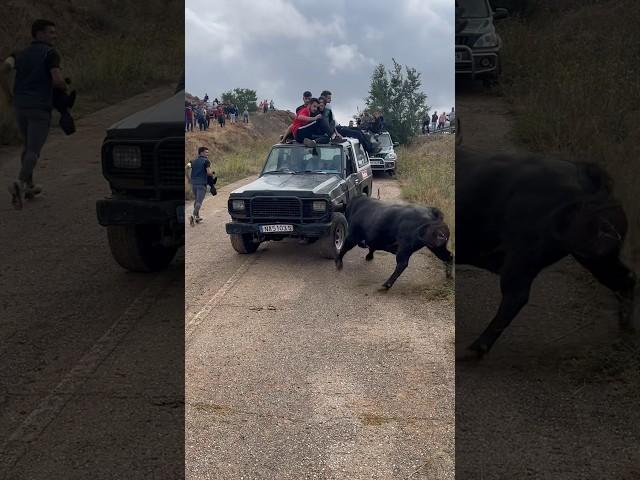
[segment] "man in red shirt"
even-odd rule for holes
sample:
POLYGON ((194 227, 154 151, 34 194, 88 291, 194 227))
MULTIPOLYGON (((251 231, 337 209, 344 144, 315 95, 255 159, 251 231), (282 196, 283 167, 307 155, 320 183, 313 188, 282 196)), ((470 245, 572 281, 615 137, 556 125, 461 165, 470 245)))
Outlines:
POLYGON ((303 143, 307 146, 315 146, 314 137, 317 137, 317 143, 329 143, 330 139, 330 133, 320 121, 323 115, 318 110, 318 99, 312 97, 307 106, 301 109, 294 120, 291 127, 291 132, 297 142, 303 143))

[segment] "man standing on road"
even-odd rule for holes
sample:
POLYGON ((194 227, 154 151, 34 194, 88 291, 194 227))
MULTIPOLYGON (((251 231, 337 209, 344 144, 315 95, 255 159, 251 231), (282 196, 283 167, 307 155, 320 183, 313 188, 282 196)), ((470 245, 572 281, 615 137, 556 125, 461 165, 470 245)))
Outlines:
POLYGON ((192 213, 189 218, 190 225, 192 226, 196 223, 200 223, 203 219, 200 217, 199 212, 204 200, 206 194, 207 180, 207 176, 213 176, 210 160, 208 159, 209 151, 206 147, 199 147, 198 152, 198 157, 187 164, 186 169, 187 178, 189 179, 194 197, 194 208, 192 213))
POLYGON ((21 157, 21 167, 18 179, 9 185, 9 191, 12 197, 12 204, 17 209, 23 209, 23 199, 29 199, 42 192, 42 187, 33 182, 33 172, 49 133, 54 88, 66 92, 67 87, 60 68, 60 56, 53 46, 57 36, 54 22, 46 20, 36 20, 32 25, 32 41, 29 47, 19 52, 12 53, 2 64, 2 77, 3 89, 8 90, 8 74, 15 70, 13 102, 18 126, 24 140, 24 145, 21 157))

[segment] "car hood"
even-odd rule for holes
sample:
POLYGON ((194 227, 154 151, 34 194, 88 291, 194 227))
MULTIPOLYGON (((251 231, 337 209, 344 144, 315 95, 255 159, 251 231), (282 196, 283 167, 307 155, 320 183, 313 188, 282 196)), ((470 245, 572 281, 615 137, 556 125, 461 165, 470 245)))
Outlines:
POLYGON ((177 93, 171 97, 153 106, 129 116, 111 126, 108 130, 135 129, 146 123, 184 123, 184 109, 185 93, 184 90, 177 93))
POLYGON ((231 195, 255 196, 258 195, 285 195, 289 193, 293 193, 297 194, 304 193, 311 195, 328 195, 343 181, 338 175, 332 174, 268 174, 259 178, 253 182, 233 191, 231 195))
POLYGON ((464 30, 456 34, 459 35, 482 34, 488 33, 495 32, 495 28, 491 16, 486 18, 475 18, 465 19, 466 23, 464 30))

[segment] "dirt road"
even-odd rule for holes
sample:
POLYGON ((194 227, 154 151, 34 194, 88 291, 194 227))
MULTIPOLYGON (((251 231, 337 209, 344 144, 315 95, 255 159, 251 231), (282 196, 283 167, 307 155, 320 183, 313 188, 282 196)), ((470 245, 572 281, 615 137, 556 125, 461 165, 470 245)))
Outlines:
MULTIPOLYGON (((456 479, 630 479, 640 478, 640 416, 637 406, 640 395, 640 359, 631 342, 621 339, 617 325, 617 302, 611 293, 599 284, 574 261, 567 259, 543 272, 534 283, 530 302, 501 337, 489 355, 479 363, 457 363, 456 371, 456 479)), ((512 115, 503 99, 490 94, 474 92, 456 92, 456 109, 463 124, 464 144, 479 150, 517 151, 509 137, 512 115)), ((462 266, 456 266, 456 348, 462 350, 484 329, 495 313, 500 299, 498 278, 486 272, 462 266)))
POLYGON ((36 181, 44 184, 43 196, 27 204, 21 212, 12 208, 6 186, 17 173, 19 149, 0 149, 0 243, 2 247, 0 281, 0 478, 20 479, 83 478, 160 478, 169 471, 179 475, 182 461, 182 373, 183 347, 183 258, 176 261, 169 270, 155 276, 129 274, 116 265, 109 252, 104 229, 97 224, 94 202, 109 192, 101 173, 100 148, 106 127, 173 94, 170 87, 143 94, 79 120, 77 133, 69 138, 55 132, 48 141, 36 171, 36 181), (153 450, 149 448, 148 439, 153 438, 153 450))
MULTIPOLYGON (((365 250, 355 249, 345 257, 344 271, 337 272, 332 262, 319 257, 313 245, 300 245, 294 241, 263 244, 254 256, 236 255, 223 228, 229 217, 226 208, 228 193, 243 181, 221 189, 217 197, 207 199, 203 209, 204 223, 187 229, 186 274, 186 440, 187 477, 191 479, 377 479, 406 478, 453 479, 454 314, 451 296, 452 283, 445 280, 444 266, 428 253, 417 253, 392 290, 385 294, 376 291, 395 267, 394 257, 380 252, 372 263, 364 260, 365 250)), ((380 187, 382 199, 390 200, 400 195, 395 181, 377 180, 373 191, 380 187)))

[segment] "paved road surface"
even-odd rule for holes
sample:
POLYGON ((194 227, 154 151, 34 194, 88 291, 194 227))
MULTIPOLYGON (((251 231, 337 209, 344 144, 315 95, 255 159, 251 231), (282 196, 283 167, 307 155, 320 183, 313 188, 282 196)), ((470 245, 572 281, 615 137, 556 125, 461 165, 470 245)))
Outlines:
MULTIPOLYGON (((451 296, 452 283, 445 280, 444 266, 429 254, 417 254, 391 291, 384 295, 376 290, 394 269, 394 257, 380 252, 372 263, 365 262, 363 249, 355 249, 346 256, 344 270, 337 273, 332 261, 319 258, 313 246, 287 242, 263 244, 255 255, 239 256, 232 249, 224 229, 228 192, 240 183, 221 189, 217 197, 207 199, 203 209, 204 223, 187 229, 186 274, 186 439, 187 476, 191 479, 377 479, 406 478, 453 479, 454 320, 451 296)), ((400 193, 394 181, 375 181, 383 199, 393 199, 400 193)))
POLYGON ((80 120, 77 133, 70 138, 55 133, 48 142, 36 171, 36 181, 44 184, 45 192, 19 212, 12 208, 6 186, 17 172, 19 151, 5 147, 0 154, 0 330, 0 478, 23 479, 152 478, 181 469, 183 358, 183 258, 176 261, 169 270, 155 276, 129 274, 115 264, 109 253, 104 229, 97 224, 94 202, 109 191, 101 174, 100 147, 107 126, 172 94, 168 88, 141 95, 80 120))
MULTIPOLYGON (((617 302, 613 295, 573 260, 567 259, 543 271, 534 283, 530 301, 497 342, 489 355, 478 364, 457 363, 456 370, 456 471, 458 478, 494 480, 527 478, 544 479, 640 479, 640 414, 636 405, 640 399, 640 359, 637 348, 622 341, 617 326, 617 302)), ((465 145, 483 151, 518 151, 509 136, 513 118, 508 105, 501 97, 470 91, 456 91, 456 109, 461 120, 465 145)), ((464 266, 456 266, 456 349, 463 350, 483 331, 495 313, 500 299, 498 278, 484 271, 464 266)))

